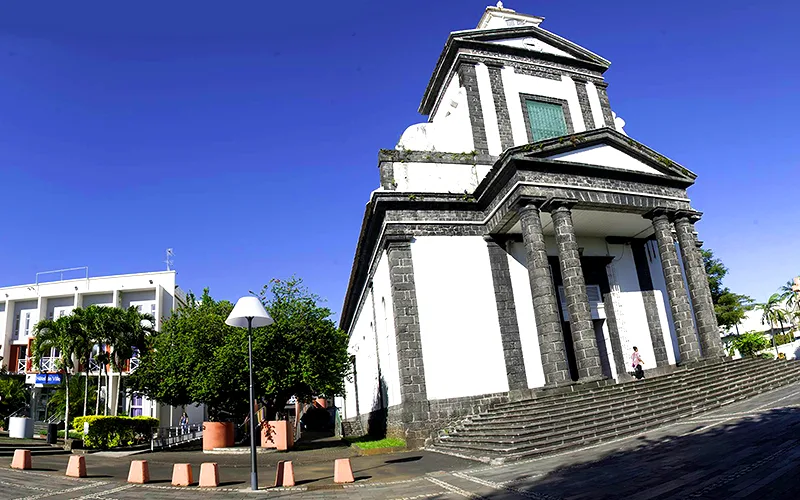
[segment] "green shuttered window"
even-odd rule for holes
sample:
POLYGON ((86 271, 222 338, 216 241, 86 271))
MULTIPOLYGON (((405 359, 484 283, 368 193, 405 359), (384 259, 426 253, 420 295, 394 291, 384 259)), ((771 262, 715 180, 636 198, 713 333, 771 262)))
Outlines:
POLYGON ((533 140, 538 141, 554 137, 564 136, 568 133, 562 105, 538 101, 528 100, 526 102, 533 140))

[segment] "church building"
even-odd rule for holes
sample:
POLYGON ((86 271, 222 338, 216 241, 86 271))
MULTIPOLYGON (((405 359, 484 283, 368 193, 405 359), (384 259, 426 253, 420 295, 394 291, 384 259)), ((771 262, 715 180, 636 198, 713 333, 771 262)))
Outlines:
POLYGON ((631 381, 631 354, 635 345, 652 376, 703 359, 724 357, 694 225, 702 215, 692 207, 687 191, 697 177, 690 170, 628 136, 610 104, 604 75, 610 61, 541 27, 544 18, 514 12, 500 3, 486 9, 476 28, 450 33, 418 108, 429 121, 408 127, 394 149, 379 151, 380 184, 367 203, 341 317, 341 328, 349 334, 353 374, 347 379, 342 411, 347 431, 368 432, 385 427, 389 435, 405 436, 410 447, 423 445, 432 432, 495 403, 511 401, 551 388, 631 381))

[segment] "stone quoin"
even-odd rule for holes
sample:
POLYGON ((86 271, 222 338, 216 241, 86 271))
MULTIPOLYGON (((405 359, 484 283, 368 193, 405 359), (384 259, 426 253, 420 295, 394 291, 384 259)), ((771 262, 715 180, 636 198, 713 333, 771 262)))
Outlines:
POLYGON ((686 190, 697 180, 693 172, 631 138, 622 130, 623 120, 612 111, 604 75, 611 62, 541 27, 543 19, 499 6, 486 8, 476 28, 450 33, 418 108, 428 121, 408 127, 393 150, 379 151, 379 185, 366 207, 339 326, 348 333, 353 372, 337 405, 343 409, 344 431, 405 437, 410 448, 421 446, 439 430, 466 416, 486 410, 490 405, 517 400, 542 389, 584 384, 604 384, 630 380, 630 352, 637 345, 648 370, 668 371, 676 365, 724 355, 693 226, 702 215, 692 207, 686 190))

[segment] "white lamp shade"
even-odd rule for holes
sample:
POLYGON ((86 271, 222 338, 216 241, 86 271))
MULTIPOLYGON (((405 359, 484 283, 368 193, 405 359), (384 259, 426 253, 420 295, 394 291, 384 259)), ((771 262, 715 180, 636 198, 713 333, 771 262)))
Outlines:
POLYGON ((258 298, 253 296, 246 296, 238 299, 237 303, 225 322, 228 325, 236 327, 248 327, 248 318, 252 318, 252 327, 261 327, 270 325, 275 322, 269 315, 258 298))

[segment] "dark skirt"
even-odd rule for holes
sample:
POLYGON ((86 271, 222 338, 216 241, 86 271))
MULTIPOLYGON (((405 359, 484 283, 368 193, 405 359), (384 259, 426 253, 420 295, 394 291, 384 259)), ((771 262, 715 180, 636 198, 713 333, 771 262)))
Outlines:
POLYGON ((641 365, 637 365, 635 369, 635 374, 634 374, 637 379, 640 379, 644 378, 644 373, 643 369, 641 365))

